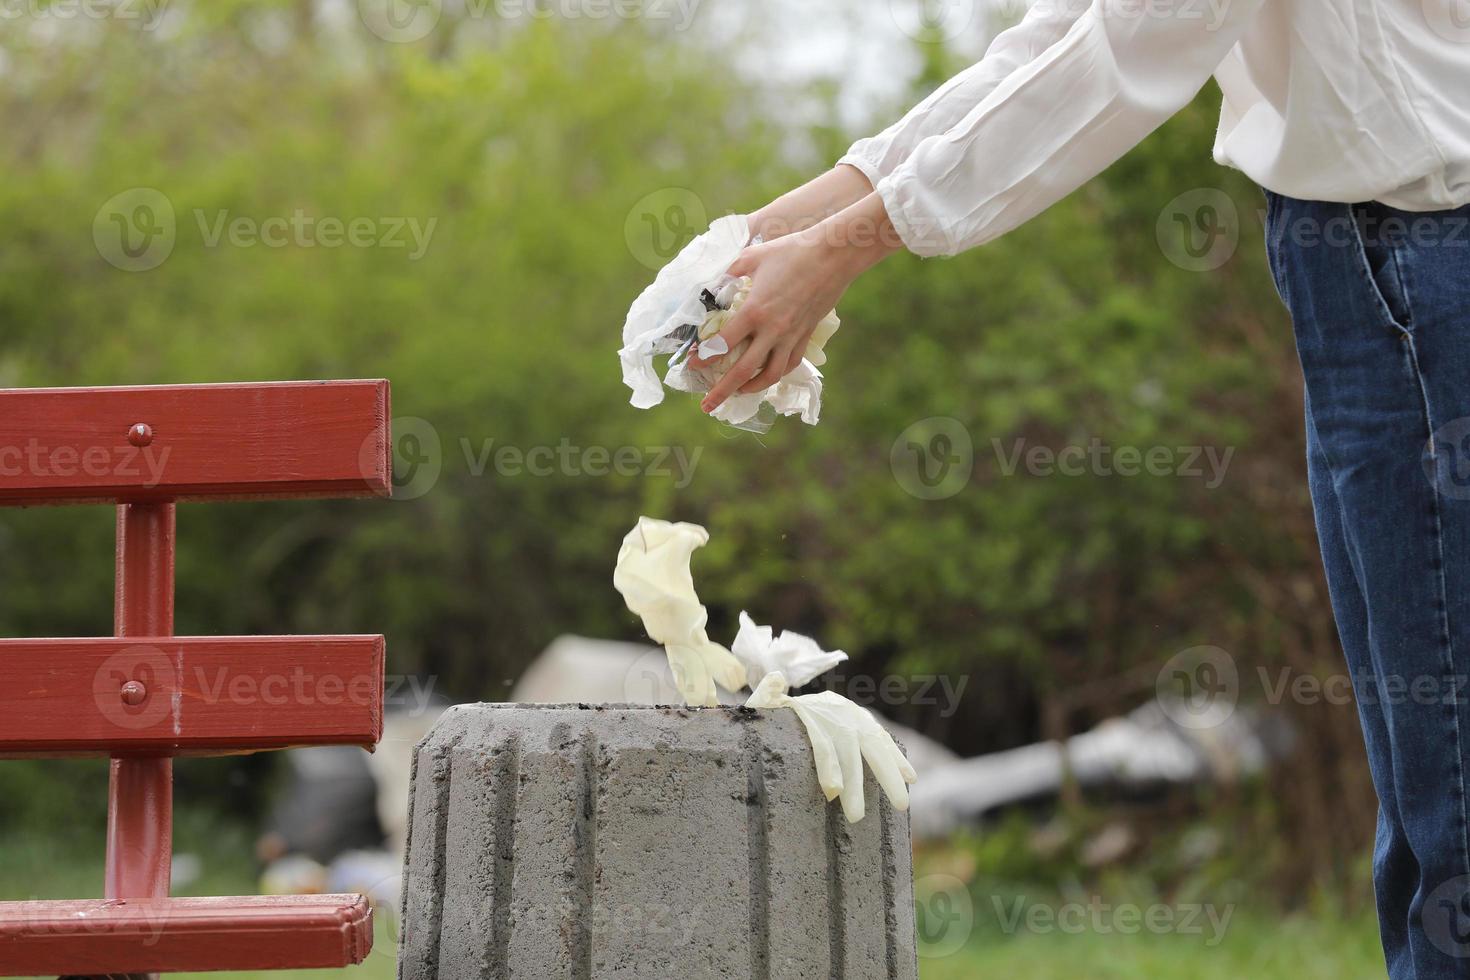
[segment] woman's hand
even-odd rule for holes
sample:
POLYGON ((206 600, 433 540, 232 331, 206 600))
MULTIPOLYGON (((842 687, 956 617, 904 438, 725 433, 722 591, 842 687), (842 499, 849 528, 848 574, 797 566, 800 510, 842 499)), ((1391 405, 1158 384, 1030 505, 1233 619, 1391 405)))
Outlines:
MULTIPOLYGON (((706 413, 714 411, 734 392, 756 392, 771 386, 800 364, 809 340, 819 321, 832 310, 857 276, 902 246, 877 193, 870 193, 861 200, 809 229, 746 248, 728 272, 753 279, 750 293, 718 336, 728 352, 749 338, 749 348, 707 394, 700 406, 706 413)), ((695 357, 695 363, 702 366, 708 360, 695 357)))

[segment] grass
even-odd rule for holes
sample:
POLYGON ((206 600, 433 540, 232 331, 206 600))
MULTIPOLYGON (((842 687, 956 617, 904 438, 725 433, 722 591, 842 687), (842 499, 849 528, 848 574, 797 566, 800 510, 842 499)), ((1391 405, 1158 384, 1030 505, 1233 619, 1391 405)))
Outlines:
POLYGON ((1218 945, 1208 945, 1205 936, 1168 934, 1032 934, 995 940, 979 935, 953 956, 921 959, 920 975, 923 980, 971 980, 981 977, 1023 977, 1030 980, 1148 980, 1177 977, 1196 980, 1384 980, 1385 971, 1373 921, 1367 918, 1352 921, 1291 918, 1283 920, 1254 919, 1233 920, 1218 945))
MULTIPOLYGON (((1141 934, 1137 935, 1061 934, 995 939, 977 937, 950 955, 920 958, 920 980, 976 980, 980 978, 1023 978, 1033 980, 1242 980, 1381 980, 1385 975, 1372 921, 1328 922, 1291 918, 1283 922, 1251 921, 1232 924, 1223 941, 1211 947, 1198 937, 1141 934)), ((379 933, 373 953, 363 965, 342 971, 299 971, 275 974, 244 973, 228 975, 253 980, 307 980, 337 975, 354 980, 391 980, 395 973, 392 937, 379 933)), ((225 974, 197 974, 200 980, 225 974)))
MULTIPOLYGON (((1163 909, 1161 914, 1174 916, 1174 927, 1150 929, 1136 925, 1127 905, 1103 910, 1043 902, 1028 907, 983 894, 966 915, 949 914, 951 925, 936 934, 921 916, 920 933, 933 941, 921 943, 920 976, 924 980, 1024 977, 1029 980, 1152 980, 1177 977, 1196 980, 1382 980, 1384 970, 1371 915, 1346 917, 1330 912, 1275 917, 1265 908, 1229 907, 1229 918, 1198 916, 1186 924, 1180 910, 1163 909)), ((100 893, 101 852, 63 846, 50 837, 27 835, 0 842, 0 900, 92 896, 100 893)), ((180 828, 180 850, 191 850, 202 858, 203 875, 187 889, 187 894, 243 894, 256 890, 248 858, 250 844, 242 832, 218 828, 180 828)), ((244 980, 320 980, 335 975, 358 980, 388 980, 395 975, 396 929, 389 916, 378 915, 374 951, 363 965, 346 970, 193 975, 244 980)))

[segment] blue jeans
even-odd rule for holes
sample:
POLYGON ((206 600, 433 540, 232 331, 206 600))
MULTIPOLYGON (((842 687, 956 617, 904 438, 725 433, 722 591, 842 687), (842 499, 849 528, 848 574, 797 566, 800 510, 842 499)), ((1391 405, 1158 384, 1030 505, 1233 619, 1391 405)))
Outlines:
POLYGON ((1470 978, 1470 847, 1467 843, 1467 766, 1470 741, 1470 436, 1470 207, 1431 213, 1402 212, 1377 203, 1354 205, 1296 200, 1268 193, 1267 239, 1272 275, 1292 318, 1304 377, 1309 483, 1333 610, 1352 680, 1379 807, 1373 867, 1378 916, 1389 976, 1395 980, 1470 978))

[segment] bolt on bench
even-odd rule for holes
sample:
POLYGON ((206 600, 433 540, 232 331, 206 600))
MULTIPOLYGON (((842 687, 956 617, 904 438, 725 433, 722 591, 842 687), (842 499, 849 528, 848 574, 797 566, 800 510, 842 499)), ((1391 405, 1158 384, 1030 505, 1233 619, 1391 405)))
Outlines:
POLYGON ((375 380, 100 388, 0 390, 0 506, 112 502, 117 508, 115 637, 0 640, 0 758, 87 756, 111 758, 104 899, 0 903, 0 976, 104 974, 340 967, 363 961, 372 946, 372 911, 361 895, 170 898, 173 756, 231 754, 306 745, 375 746, 382 733, 384 639, 381 635, 173 637, 175 502, 271 498, 388 496, 392 491, 388 382, 375 380), (315 678, 310 698, 299 695, 301 677, 315 678))

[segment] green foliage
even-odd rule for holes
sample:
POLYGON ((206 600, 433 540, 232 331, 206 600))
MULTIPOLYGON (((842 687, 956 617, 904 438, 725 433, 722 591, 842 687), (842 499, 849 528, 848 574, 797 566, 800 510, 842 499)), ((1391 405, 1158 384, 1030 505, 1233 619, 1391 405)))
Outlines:
MULTIPOLYGON (((644 24, 533 21, 397 45, 300 16, 303 4, 176 4, 168 33, 102 22, 49 41, 21 31, 0 40, 8 85, 0 95, 0 224, 0 384, 29 386, 383 376, 392 380, 394 414, 440 471, 429 492, 398 501, 233 504, 181 509, 178 615, 181 633, 385 631, 392 672, 433 674, 437 690, 460 699, 495 699, 546 643, 561 633, 639 639, 609 580, 617 543, 640 513, 703 522, 714 537, 695 568, 716 637, 729 638, 740 608, 850 651, 858 672, 945 673, 968 681, 961 711, 888 708, 967 752, 1035 740, 1050 699, 1142 671, 1143 681, 1073 705, 1063 719, 1076 728, 1149 696, 1154 666, 1184 647, 1211 642, 1253 662, 1330 663, 1331 633, 1282 626, 1305 608, 1324 615, 1304 494, 1288 328, 1262 266, 1254 187, 1208 161, 1216 98, 1208 93, 1100 178, 1004 240, 953 260, 894 259, 858 283, 841 306, 820 427, 784 420, 764 438, 719 428, 678 394, 651 413, 630 409, 613 354, 626 306, 652 277, 641 209, 649 196, 691 190, 708 217, 755 207, 810 172, 790 161, 833 157, 852 135, 766 120, 774 92, 741 81, 730 52, 673 42, 644 24), (1005 473, 1014 447, 1087 446, 1093 438, 1110 447, 1207 447, 1236 453, 1219 487, 1197 477, 1005 473), (1184 271, 1163 256, 1155 225, 1168 200, 1202 186, 1224 189, 1242 213, 1237 254, 1214 273, 1184 271), (295 217, 434 222, 426 248, 213 243, 221 220, 295 217), (93 219, 112 195, 137 186, 161 192, 177 215, 174 250, 156 269, 128 272, 106 262, 92 238, 93 219), (973 442, 973 476, 958 494, 936 501, 910 495, 890 459, 908 426, 935 415, 958 419, 973 442), (497 449, 636 448, 645 471, 597 476, 564 467, 546 477, 495 464, 497 449), (692 482, 646 470, 658 456, 669 446, 696 460, 692 482)), ((0 635, 68 635, 110 631, 111 515, 102 507, 0 513, 0 635)), ((822 117, 831 90, 789 91, 772 85, 789 119, 822 117)), ((928 81, 947 56, 930 51, 928 81)))

